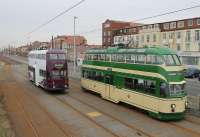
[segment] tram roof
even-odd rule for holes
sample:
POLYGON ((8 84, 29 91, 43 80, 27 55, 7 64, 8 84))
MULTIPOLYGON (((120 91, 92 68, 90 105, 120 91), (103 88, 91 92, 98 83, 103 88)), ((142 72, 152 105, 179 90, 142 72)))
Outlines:
POLYGON ((40 54, 53 53, 65 53, 65 51, 57 49, 51 49, 47 50, 33 50, 28 53, 31 54, 31 53, 34 54, 40 54))
POLYGON ((176 52, 169 48, 161 47, 155 47, 139 48, 124 48, 114 47, 110 47, 106 49, 90 49, 86 51, 86 54, 132 54, 130 53, 139 54, 147 54, 162 55, 176 54, 176 52))

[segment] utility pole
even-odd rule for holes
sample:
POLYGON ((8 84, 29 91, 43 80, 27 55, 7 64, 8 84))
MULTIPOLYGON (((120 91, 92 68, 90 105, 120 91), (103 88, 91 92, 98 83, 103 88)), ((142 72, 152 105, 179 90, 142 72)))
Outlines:
POLYGON ((52 35, 52 41, 51 39, 52 44, 51 45, 51 49, 55 48, 54 47, 54 37, 52 35))
POLYGON ((75 33, 76 25, 76 21, 77 17, 75 15, 74 17, 74 35, 73 39, 74 47, 74 73, 76 70, 76 42, 75 33))

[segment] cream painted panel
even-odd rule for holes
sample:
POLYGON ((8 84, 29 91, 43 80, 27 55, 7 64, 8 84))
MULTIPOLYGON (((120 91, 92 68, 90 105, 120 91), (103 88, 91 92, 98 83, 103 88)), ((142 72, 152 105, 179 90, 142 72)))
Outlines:
POLYGON ((130 90, 122 89, 120 90, 119 88, 118 91, 120 96, 119 100, 135 106, 137 106, 146 110, 148 110, 152 111, 157 112, 158 108, 158 100, 154 98, 151 96, 145 95, 140 93, 134 92, 128 91, 130 90))
POLYGON ((119 101, 119 94, 118 89, 114 86, 110 85, 110 99, 116 103, 120 102, 119 101))
POLYGON ((175 104, 176 105, 175 112, 175 113, 178 112, 184 112, 185 110, 185 106, 186 98, 182 99, 169 100, 171 99, 167 100, 159 100, 159 112, 166 113, 172 113, 171 108, 171 104, 175 104))
POLYGON ((105 84, 98 82, 86 79, 82 78, 81 79, 81 85, 85 88, 89 90, 91 90, 100 94, 104 97, 105 95, 105 84))

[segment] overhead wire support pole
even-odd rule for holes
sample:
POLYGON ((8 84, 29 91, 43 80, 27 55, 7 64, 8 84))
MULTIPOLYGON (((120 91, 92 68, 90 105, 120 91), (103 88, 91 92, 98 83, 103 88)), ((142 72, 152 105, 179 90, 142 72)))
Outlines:
POLYGON ((76 54, 76 32, 75 34, 76 28, 76 21, 77 17, 75 15, 74 18, 74 34, 73 39, 74 53, 74 73, 76 70, 76 62, 77 60, 76 57, 77 59, 76 54))

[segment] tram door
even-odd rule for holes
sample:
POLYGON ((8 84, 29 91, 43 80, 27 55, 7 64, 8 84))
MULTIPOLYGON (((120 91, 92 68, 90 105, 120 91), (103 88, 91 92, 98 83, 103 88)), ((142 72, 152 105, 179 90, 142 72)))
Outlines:
POLYGON ((105 79, 106 87, 105 86, 106 89, 105 90, 106 94, 105 94, 107 98, 108 98, 112 97, 109 95, 111 95, 110 91, 111 93, 113 82, 113 76, 111 75, 106 75, 105 79))

